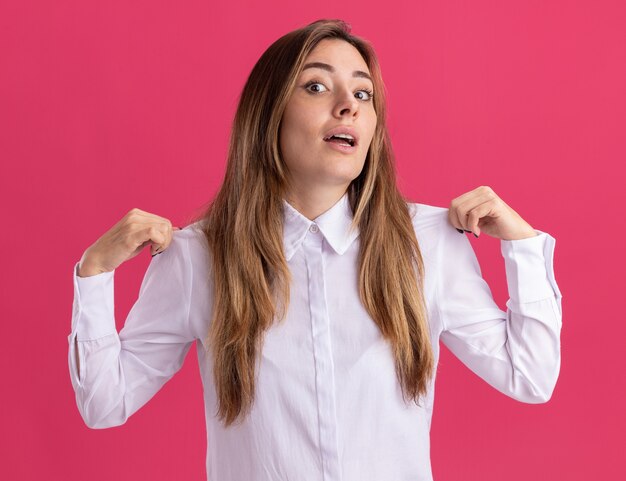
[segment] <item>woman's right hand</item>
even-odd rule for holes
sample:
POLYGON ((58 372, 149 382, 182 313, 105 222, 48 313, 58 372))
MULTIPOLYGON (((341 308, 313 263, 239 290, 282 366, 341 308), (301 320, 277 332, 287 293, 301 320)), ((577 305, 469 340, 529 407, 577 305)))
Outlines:
POLYGON ((171 243, 174 230, 181 230, 177 227, 173 227, 168 219, 134 208, 84 252, 79 264, 77 275, 81 277, 86 277, 112 271, 124 262, 138 255, 150 243, 152 255, 160 253, 167 249, 171 243))

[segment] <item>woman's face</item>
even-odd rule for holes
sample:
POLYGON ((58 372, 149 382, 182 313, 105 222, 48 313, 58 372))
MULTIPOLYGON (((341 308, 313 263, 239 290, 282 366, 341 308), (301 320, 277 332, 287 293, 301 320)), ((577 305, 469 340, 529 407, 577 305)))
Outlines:
POLYGON ((368 77, 370 73, 366 63, 356 48, 344 40, 336 39, 325 39, 320 42, 306 59, 305 66, 298 79, 283 116, 280 130, 279 141, 281 152, 288 169, 292 187, 300 192, 318 188, 328 188, 343 192, 362 170, 375 129, 377 118, 369 92, 373 92, 373 83, 368 77), (337 128, 349 128, 356 138, 356 144, 352 147, 337 139, 330 141, 325 140, 330 131, 337 128))

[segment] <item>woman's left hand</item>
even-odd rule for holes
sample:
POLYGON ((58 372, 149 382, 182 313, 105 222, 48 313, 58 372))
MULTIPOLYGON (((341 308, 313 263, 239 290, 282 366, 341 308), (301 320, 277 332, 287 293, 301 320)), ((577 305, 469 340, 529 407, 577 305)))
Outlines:
POLYGON ((509 206, 488 186, 480 186, 475 189, 453 199, 448 212, 449 220, 456 228, 473 233, 477 238, 482 231, 491 236, 504 240, 515 240, 537 236, 535 230, 515 211, 509 206))

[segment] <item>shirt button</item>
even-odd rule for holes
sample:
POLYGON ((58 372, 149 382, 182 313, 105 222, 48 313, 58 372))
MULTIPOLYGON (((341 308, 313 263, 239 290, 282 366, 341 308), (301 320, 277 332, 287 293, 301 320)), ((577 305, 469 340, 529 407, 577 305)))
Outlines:
POLYGON ((317 225, 313 224, 312 224, 309 229, 311 233, 317 233, 319 229, 318 229, 317 225))

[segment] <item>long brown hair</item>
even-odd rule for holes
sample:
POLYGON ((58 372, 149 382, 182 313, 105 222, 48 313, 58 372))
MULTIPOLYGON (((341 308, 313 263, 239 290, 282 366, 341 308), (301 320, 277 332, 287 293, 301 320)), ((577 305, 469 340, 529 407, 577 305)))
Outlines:
POLYGON ((343 21, 322 19, 282 36, 264 52, 253 68, 241 93, 231 132, 225 178, 216 196, 199 218, 212 255, 213 313, 206 344, 212 352, 214 363, 213 373, 218 402, 218 417, 226 426, 247 415, 254 401, 256 367, 265 332, 273 323, 282 321, 289 305, 291 276, 283 249, 283 194, 288 178, 278 142, 282 116, 306 58, 320 41, 327 38, 343 39, 353 45, 363 57, 371 73, 376 94, 373 98, 377 119, 376 129, 361 173, 348 187, 348 199, 360 234, 359 269, 359 295, 364 306, 386 340, 392 344, 397 376, 404 396, 408 394, 417 403, 420 396, 425 395, 434 367, 423 289, 424 266, 407 204, 397 187, 393 153, 385 119, 386 112, 383 81, 375 52, 368 42, 350 33, 351 27, 343 21))

